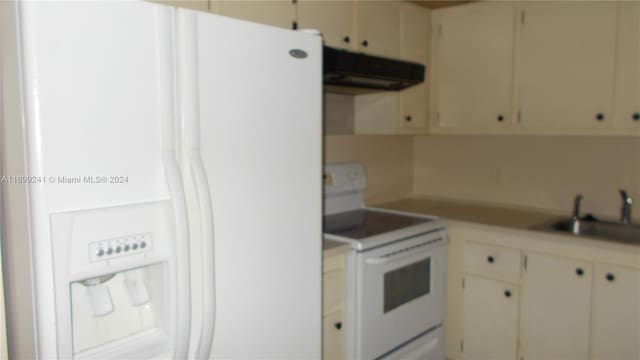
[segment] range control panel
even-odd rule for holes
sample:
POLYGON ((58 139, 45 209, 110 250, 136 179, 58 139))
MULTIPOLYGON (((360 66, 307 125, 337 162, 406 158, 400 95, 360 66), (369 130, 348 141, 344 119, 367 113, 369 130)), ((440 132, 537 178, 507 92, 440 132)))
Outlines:
POLYGON ((141 254, 142 253, 151 251, 153 248, 153 238, 151 233, 142 233, 144 234, 139 234, 104 240, 96 241, 89 244, 89 249, 91 262, 102 261, 124 256, 141 254))

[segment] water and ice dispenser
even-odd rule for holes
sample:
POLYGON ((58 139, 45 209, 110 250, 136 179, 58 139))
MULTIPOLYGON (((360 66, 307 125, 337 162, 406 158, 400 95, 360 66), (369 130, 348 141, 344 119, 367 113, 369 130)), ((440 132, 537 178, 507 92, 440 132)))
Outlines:
POLYGON ((51 216, 56 309, 59 357, 64 358, 124 358, 131 357, 140 358, 162 356, 163 353, 170 354, 173 342, 176 317, 176 284, 175 229, 171 204, 167 201, 55 214, 51 216))

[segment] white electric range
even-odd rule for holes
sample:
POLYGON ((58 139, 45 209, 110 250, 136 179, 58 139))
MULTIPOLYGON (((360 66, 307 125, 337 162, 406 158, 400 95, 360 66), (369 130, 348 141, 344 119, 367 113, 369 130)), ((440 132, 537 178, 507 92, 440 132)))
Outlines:
POLYGON ((353 250, 347 256, 347 307, 346 311, 347 331, 347 359, 417 359, 442 360, 445 356, 443 323, 445 312, 447 269, 447 248, 448 240, 445 220, 436 217, 368 207, 364 205, 364 191, 366 187, 366 177, 364 165, 356 163, 327 164, 324 171, 325 199, 324 222, 324 238, 350 244, 353 250))

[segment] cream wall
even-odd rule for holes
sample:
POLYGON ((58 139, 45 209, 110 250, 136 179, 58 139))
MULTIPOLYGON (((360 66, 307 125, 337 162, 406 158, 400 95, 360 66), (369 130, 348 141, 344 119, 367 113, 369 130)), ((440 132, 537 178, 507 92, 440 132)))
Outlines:
POLYGON ((332 136, 325 136, 325 162, 339 162, 356 161, 364 163, 368 177, 368 186, 366 192, 366 201, 371 204, 393 200, 410 196, 412 191, 413 171, 414 162, 413 157, 413 138, 406 136, 357 136, 336 135, 332 136))
POLYGON ((640 223, 640 139, 622 138, 547 136, 459 136, 421 136, 414 139, 414 181, 413 194, 420 195, 478 201, 537 208, 566 213, 571 212, 574 194, 580 193, 584 194, 583 213, 591 212, 595 215, 618 218, 621 201, 617 190, 624 187, 635 200, 632 216, 640 223))

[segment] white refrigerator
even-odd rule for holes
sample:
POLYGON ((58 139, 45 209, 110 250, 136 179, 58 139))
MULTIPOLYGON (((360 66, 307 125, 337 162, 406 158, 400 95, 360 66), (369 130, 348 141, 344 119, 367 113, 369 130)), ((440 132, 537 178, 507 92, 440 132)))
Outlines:
POLYGON ((321 358, 321 150, 322 44, 318 36, 145 2, 123 1, 51 2, 2 2, 2 245, 8 345, 10 358, 138 359, 149 358, 274 358, 321 358))

